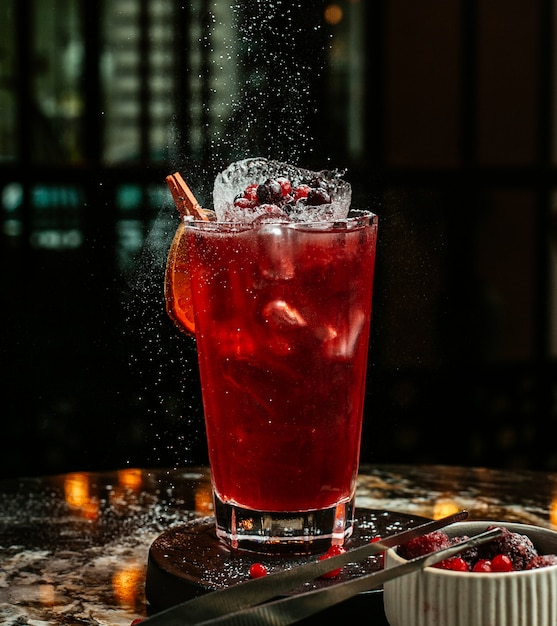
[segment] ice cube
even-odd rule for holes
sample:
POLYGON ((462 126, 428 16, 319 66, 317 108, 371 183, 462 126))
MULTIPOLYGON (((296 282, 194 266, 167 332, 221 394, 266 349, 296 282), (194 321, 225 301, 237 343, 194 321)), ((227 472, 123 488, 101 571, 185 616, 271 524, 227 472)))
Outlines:
POLYGON ((295 307, 281 299, 276 299, 268 302, 262 309, 262 318, 264 325, 260 339, 267 347, 270 355, 282 357, 293 353, 297 344, 298 330, 307 327, 307 322, 301 312, 295 307))
POLYGON ((259 249, 259 253, 258 257, 260 265, 261 274, 264 279, 272 281, 281 280, 289 280, 293 278, 295 273, 294 251, 294 247, 296 243, 296 235, 295 231, 287 226, 278 224, 262 224, 257 232, 259 249))
POLYGON ((216 176, 213 191, 214 210, 219 221, 234 221, 251 222, 262 214, 260 210, 251 208, 242 208, 234 206, 234 199, 243 192, 251 183, 262 184, 269 178, 285 177, 290 180, 294 187, 317 178, 325 179, 333 191, 333 202, 316 206, 310 206, 300 201, 291 207, 290 218, 296 221, 305 221, 340 220, 346 218, 350 207, 351 197, 351 185, 341 178, 342 172, 334 171, 313 171, 285 163, 260 157, 256 157, 234 162, 216 176))
POLYGON ((284 300, 277 299, 266 304, 262 312, 265 322, 278 330, 287 327, 302 327, 307 326, 307 322, 299 311, 294 307, 290 305, 284 300))
MULTIPOLYGON (((329 332, 324 344, 325 355, 329 358, 336 360, 347 360, 353 358, 356 350, 357 344, 365 324, 365 314, 362 310, 356 309, 350 313, 350 322, 344 332, 339 332, 331 327, 328 328, 329 332)), ((319 331, 323 334, 323 328, 319 331)))

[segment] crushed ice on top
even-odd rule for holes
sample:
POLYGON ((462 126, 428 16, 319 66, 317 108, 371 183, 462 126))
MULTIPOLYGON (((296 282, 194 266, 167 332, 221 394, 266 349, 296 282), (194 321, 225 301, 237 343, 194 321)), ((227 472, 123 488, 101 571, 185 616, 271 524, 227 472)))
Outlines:
POLYGON ((218 221, 245 222, 307 222, 343 220, 347 217, 351 201, 351 185, 340 177, 345 173, 338 170, 316 172, 285 163, 260 157, 243 160, 233 163, 216 176, 213 192, 214 209, 218 221), (287 193, 283 187, 282 193, 269 192, 269 181, 274 181, 275 187, 277 179, 285 179, 291 184, 291 191, 287 193), (308 194, 307 188, 303 191, 305 185, 315 190, 308 194), (252 186, 251 195, 246 193, 248 186, 252 186))

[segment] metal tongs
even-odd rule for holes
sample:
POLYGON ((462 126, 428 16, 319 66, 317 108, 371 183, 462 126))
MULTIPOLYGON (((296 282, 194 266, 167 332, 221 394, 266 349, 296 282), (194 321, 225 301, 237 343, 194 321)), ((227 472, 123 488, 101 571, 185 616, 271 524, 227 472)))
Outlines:
POLYGON ((277 598, 281 594, 350 562, 357 562, 415 538, 467 518, 468 511, 462 511, 438 520, 434 520, 333 557, 300 565, 287 570, 237 584, 228 588, 216 590, 165 610, 145 620, 141 625, 150 626, 257 626, 265 625, 282 626, 296 622, 365 591, 376 588, 388 581, 432 565, 467 549, 489 541, 501 534, 501 529, 494 528, 451 546, 408 561, 401 565, 379 571, 328 587, 290 596, 277 598))

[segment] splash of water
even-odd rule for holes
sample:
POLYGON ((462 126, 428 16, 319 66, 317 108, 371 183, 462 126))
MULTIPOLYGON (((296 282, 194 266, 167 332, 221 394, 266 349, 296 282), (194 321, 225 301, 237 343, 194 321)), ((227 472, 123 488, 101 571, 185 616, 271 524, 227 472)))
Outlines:
POLYGON ((318 85, 324 76, 325 52, 329 39, 323 28, 321 11, 315 1, 251 0, 247 2, 209 3, 209 14, 203 14, 200 2, 191 2, 187 11, 197 27, 197 34, 190 41, 196 61, 192 61, 185 79, 190 98, 176 123, 184 125, 175 129, 175 135, 181 135, 187 146, 185 151, 192 160, 202 161, 212 169, 212 177, 227 163, 256 155, 297 163, 312 152, 316 117, 320 106, 318 85))
POLYGON ((136 403, 137 415, 134 436, 145 440, 144 448, 148 458, 138 460, 144 466, 178 466, 194 463, 205 463, 204 440, 200 390, 194 339, 185 336, 175 327, 166 315, 163 288, 168 241, 172 238, 177 222, 177 213, 169 205, 161 209, 146 239, 135 268, 128 281, 129 288, 125 298, 127 321, 127 338, 131 349, 130 365, 136 385, 137 397, 136 403))
MULTIPOLYGON (((192 68, 187 78, 195 91, 200 83, 208 85, 194 114, 194 103, 185 103, 191 123, 187 128, 179 111, 169 131, 170 142, 168 148, 172 169, 181 171, 203 207, 211 205, 214 177, 229 163, 257 155, 294 164, 312 152, 313 126, 307 121, 317 113, 319 103, 310 86, 323 74, 325 36, 316 10, 308 10, 308 1, 250 0, 227 3, 212 2, 206 15, 199 14, 204 3, 193 1, 186 8, 199 24, 197 34, 191 29, 192 58, 197 54, 208 62, 192 68)), ((200 455, 195 449, 204 438, 195 342, 176 331, 166 316, 163 297, 164 265, 178 217, 171 203, 161 209, 147 238, 130 285, 128 313, 133 344, 140 353, 132 355, 131 364, 138 373, 138 414, 147 415, 147 424, 138 419, 138 429, 144 424, 144 438, 153 445, 153 457, 146 462, 184 464, 200 455)))
POLYGON ((313 49, 319 40, 321 25, 308 19, 307 3, 258 0, 254 2, 239 2, 232 5, 235 27, 238 37, 236 61, 245 68, 244 81, 232 103, 232 115, 228 126, 234 129, 223 141, 229 143, 238 158, 258 154, 290 162, 297 162, 300 156, 310 145, 313 139, 307 119, 318 104, 310 89, 310 77, 314 78, 323 72, 322 57, 313 49))

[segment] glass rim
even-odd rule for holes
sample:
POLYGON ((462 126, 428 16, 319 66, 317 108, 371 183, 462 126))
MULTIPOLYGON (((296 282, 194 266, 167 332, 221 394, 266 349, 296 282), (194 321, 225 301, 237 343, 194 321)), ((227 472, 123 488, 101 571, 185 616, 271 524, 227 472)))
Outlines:
POLYGON ((375 225, 378 220, 377 214, 370 210, 362 209, 351 209, 345 218, 330 220, 300 221, 282 221, 278 219, 272 219, 260 221, 255 220, 251 222, 207 220, 201 220, 187 214, 182 218, 186 227, 201 230, 219 232, 244 232, 267 227, 275 227, 312 232, 345 231, 375 225))

